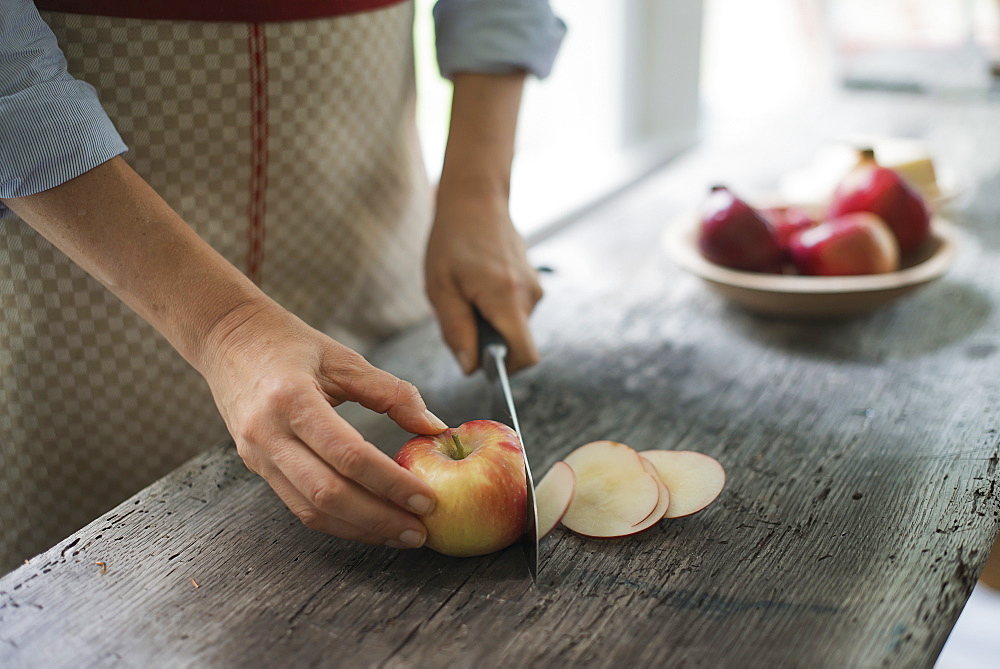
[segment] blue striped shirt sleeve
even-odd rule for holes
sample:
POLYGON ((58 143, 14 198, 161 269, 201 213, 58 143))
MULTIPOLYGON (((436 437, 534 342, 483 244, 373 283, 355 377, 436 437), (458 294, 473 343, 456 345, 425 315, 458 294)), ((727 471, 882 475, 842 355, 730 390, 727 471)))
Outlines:
POLYGON ((93 87, 72 77, 67 71, 66 61, 52 32, 40 16, 31 0, 1 0, 0 5, 0 198, 11 198, 33 194, 59 185, 125 152, 127 147, 104 110, 93 87))
POLYGON ((495 74, 526 71, 543 78, 549 74, 566 31, 565 23, 554 15, 547 0, 438 0, 433 9, 435 25, 438 65, 442 75, 448 79, 458 72, 474 72, 495 74))

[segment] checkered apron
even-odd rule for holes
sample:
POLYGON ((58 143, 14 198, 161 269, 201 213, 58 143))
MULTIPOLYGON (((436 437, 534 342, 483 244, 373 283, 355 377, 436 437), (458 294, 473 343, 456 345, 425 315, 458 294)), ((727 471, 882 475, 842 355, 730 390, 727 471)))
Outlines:
MULTIPOLYGON (((430 219, 430 196, 415 130, 411 2, 334 18, 267 23, 168 21, 43 12, 59 40, 72 74, 92 84, 130 148, 126 159, 197 232, 287 309, 346 344, 361 348, 428 315, 420 265, 430 219)), ((46 548, 227 435, 206 384, 156 332, 19 219, 10 214, 0 222, 0 554, 0 573, 46 548)))

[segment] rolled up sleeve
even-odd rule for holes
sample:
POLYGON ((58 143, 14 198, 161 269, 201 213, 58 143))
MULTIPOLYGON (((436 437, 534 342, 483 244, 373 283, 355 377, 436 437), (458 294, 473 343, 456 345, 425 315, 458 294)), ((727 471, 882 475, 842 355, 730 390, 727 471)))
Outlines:
POLYGON ((33 194, 59 185, 126 151, 127 147, 99 102, 95 89, 87 83, 74 79, 67 71, 66 62, 54 35, 40 16, 31 0, 4 0, 0 6, 0 198, 11 198, 33 194))
POLYGON ((435 25, 438 63, 442 75, 448 79, 458 72, 474 72, 495 74, 519 71, 527 71, 539 77, 546 77, 550 72, 566 30, 564 22, 554 15, 547 0, 438 0, 433 10, 435 25))

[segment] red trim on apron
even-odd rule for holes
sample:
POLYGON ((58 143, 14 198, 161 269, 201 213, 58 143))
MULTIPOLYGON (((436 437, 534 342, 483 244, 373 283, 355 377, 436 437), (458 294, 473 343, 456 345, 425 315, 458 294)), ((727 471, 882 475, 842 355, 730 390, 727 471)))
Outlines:
POLYGON ((36 0, 35 4, 39 10, 46 10, 81 14, 143 19, 244 22, 253 23, 326 18, 375 10, 399 3, 404 0, 36 0))
POLYGON ((257 285, 261 284, 264 253, 268 150, 268 91, 267 44, 264 26, 258 22, 248 25, 248 51, 249 59, 251 123, 250 127, 251 149, 250 195, 248 217, 247 275, 257 285))

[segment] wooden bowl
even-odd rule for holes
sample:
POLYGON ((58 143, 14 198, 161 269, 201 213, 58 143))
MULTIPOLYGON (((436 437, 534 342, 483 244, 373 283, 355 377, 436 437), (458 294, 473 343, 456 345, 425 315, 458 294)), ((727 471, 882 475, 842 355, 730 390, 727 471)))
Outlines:
POLYGON ((869 312, 893 301, 941 277, 951 265, 956 252, 953 225, 940 216, 933 217, 931 238, 919 251, 908 258, 900 270, 885 274, 830 277, 767 274, 729 269, 710 262, 702 256, 697 246, 698 216, 691 214, 677 220, 666 228, 662 240, 667 255, 675 264, 705 281, 708 286, 728 300, 746 309, 763 314, 810 319, 836 319, 869 312))

